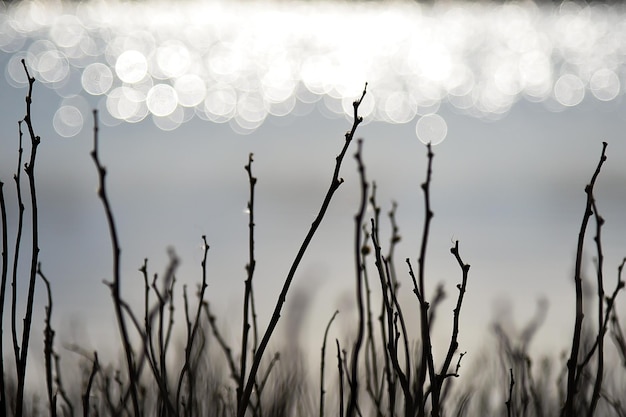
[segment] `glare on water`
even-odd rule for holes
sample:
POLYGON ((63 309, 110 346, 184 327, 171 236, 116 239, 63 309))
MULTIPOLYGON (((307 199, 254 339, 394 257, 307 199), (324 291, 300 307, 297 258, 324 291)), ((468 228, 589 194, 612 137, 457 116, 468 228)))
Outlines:
POLYGON ((446 138, 446 121, 437 113, 442 103, 474 117, 499 118, 521 99, 547 104, 551 110, 579 105, 586 97, 609 102, 622 94, 626 23, 622 6, 562 4, 541 7, 531 2, 499 4, 451 2, 426 6, 417 2, 251 2, 190 1, 173 3, 156 1, 138 2, 96 1, 79 3, 24 1, 0 9, 0 50, 12 56, 4 71, 9 84, 22 87, 26 82, 20 60, 24 58, 37 79, 60 94, 61 102, 52 123, 59 136, 70 137, 79 133, 88 117, 85 109, 62 102, 75 95, 99 98, 104 123, 136 123, 148 118, 163 130, 172 130, 194 117, 217 123, 228 123, 241 134, 256 130, 268 118, 296 113, 299 105, 322 100, 330 113, 352 117, 352 101, 359 96, 366 81, 370 91, 360 109, 362 117, 393 123, 416 122, 416 135, 424 142, 438 143, 446 138))

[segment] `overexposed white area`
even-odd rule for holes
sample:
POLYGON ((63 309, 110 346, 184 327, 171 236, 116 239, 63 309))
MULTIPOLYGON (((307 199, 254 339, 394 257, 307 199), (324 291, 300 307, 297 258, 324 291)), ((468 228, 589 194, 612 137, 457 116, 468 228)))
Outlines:
MULTIPOLYGON (((367 80, 370 92, 360 110, 366 119, 405 124, 437 112, 442 102, 449 102, 456 110, 479 118, 499 118, 520 100, 540 101, 553 111, 580 104, 587 94, 602 102, 614 100, 623 94, 626 15, 623 6, 598 4, 590 6, 573 3, 539 6, 530 1, 495 4, 487 2, 445 2, 428 5, 410 1, 380 2, 331 1, 327 2, 149 1, 106 1, 78 2, 24 1, 0 8, 0 50, 13 56, 4 70, 8 82, 18 87, 26 82, 19 60, 24 58, 38 79, 64 98, 77 94, 99 97, 99 107, 108 114, 103 123, 138 122, 150 117, 163 130, 171 130, 194 117, 221 123, 228 122, 238 133, 248 133, 259 127, 269 115, 283 116, 296 111, 296 104, 322 101, 329 112, 340 115, 352 115, 352 99, 360 93, 367 80)), ((415 130, 424 143, 445 139, 444 118, 425 117, 415 130)), ((76 113, 68 110, 59 114, 55 128, 63 137, 77 134, 76 113)))

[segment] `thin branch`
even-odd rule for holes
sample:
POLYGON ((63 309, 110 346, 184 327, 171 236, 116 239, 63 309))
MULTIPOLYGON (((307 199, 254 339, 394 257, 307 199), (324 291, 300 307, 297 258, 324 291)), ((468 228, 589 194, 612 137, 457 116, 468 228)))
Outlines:
POLYGON ((358 313, 358 325, 356 341, 355 341, 351 357, 351 378, 352 382, 347 411, 347 417, 353 417, 358 406, 359 385, 358 380, 359 355, 363 341, 365 320, 364 312, 363 293, 363 270, 362 245, 362 238, 361 234, 363 221, 367 203, 368 189, 368 184, 366 178, 365 168, 362 159, 362 139, 357 140, 357 151, 354 156, 357 162, 360 182, 360 189, 361 197, 358 211, 354 218, 355 222, 355 231, 354 254, 356 277, 356 297, 358 313))
POLYGON ((44 353, 45 363, 46 383, 50 414, 51 417, 56 417, 56 395, 53 391, 52 358, 54 352, 53 348, 55 332, 51 326, 51 321, 53 305, 50 283, 41 270, 41 263, 38 264, 37 272, 44 282, 47 290, 47 301, 44 334, 44 353))
POLYGON ((511 411, 512 399, 513 389, 515 382, 512 368, 510 368, 510 380, 508 398, 506 402, 505 402, 507 410, 507 416, 510 417, 512 416, 512 409, 511 411))
POLYGON ((203 303, 204 310, 211 328, 214 336, 222 349, 230 369, 232 379, 237 383, 239 379, 238 378, 239 372, 236 367, 235 362, 232 355, 232 350, 223 337, 220 332, 216 324, 215 316, 212 315, 210 309, 208 301, 203 303))
POLYGON ((320 401, 319 416, 322 417, 324 416, 324 397, 325 393, 324 386, 325 354, 327 338, 329 331, 331 325, 334 320, 339 312, 340 311, 336 310, 329 321, 327 325, 324 333, 323 342, 321 350, 320 378, 320 401))
MULTIPOLYGON (((462 280, 461 284, 457 284, 457 288, 459 293, 456 306, 453 311, 453 327, 447 354, 440 372, 437 377, 437 381, 433 388, 433 399, 440 394, 444 380, 448 375, 448 370, 451 364, 454 355, 458 348, 458 340, 460 313, 465 292, 466 292, 467 281, 470 265, 464 263, 459 253, 459 242, 455 241, 455 246, 451 248, 451 252, 455 257, 462 271, 462 280)), ((457 366, 457 371, 460 363, 460 357, 457 366)), ((439 398, 437 398, 437 404, 439 404, 439 398)), ((456 371, 453 375, 458 376, 456 371)))
MULTIPOLYGON (((5 199, 3 191, 4 182, 0 181, 0 226, 2 230, 2 263, 0 287, 0 340, 4 341, 3 335, 4 331, 4 313, 5 295, 8 272, 8 237, 7 228, 8 226, 5 199)), ((4 343, 0 343, 0 371, 0 415, 6 415, 7 411, 6 391, 5 384, 4 355, 4 343)))
POLYGON ((22 120, 18 124, 19 137, 18 154, 18 162, 16 172, 13 177, 16 184, 17 199, 18 205, 18 220, 15 243, 12 271, 12 289, 11 312, 11 326, 14 357, 16 365, 19 363, 20 353, 17 331, 17 277, 19 257, 20 252, 23 227, 24 212, 25 208, 23 202, 21 188, 21 170, 23 150, 22 144, 23 134, 21 126, 22 120))
POLYGON ((596 340, 598 356, 597 354, 596 376, 591 399, 587 415, 589 417, 593 417, 601 392, 604 369, 604 337, 605 333, 604 312, 604 293, 603 276, 604 256, 602 246, 601 231, 604 220, 599 213, 595 199, 592 199, 592 208, 596 222, 596 236, 593 238, 596 244, 597 256, 597 275, 598 313, 598 334, 596 340))
POLYGON ((575 322, 570 356, 567 362, 568 375, 567 384, 566 399, 561 413, 562 417, 573 417, 576 411, 574 405, 574 399, 577 393, 578 389, 576 382, 577 380, 578 360, 581 340, 583 315, 582 260, 585 235, 589 220, 593 213, 592 208, 594 198, 593 195, 593 188, 602 166, 606 159, 606 153, 607 143, 603 142, 601 157, 592 176, 590 183, 585 188, 585 192, 587 196, 585 209, 579 233, 577 246, 575 266, 575 274, 574 278, 576 293, 575 322))
POLYGON ((249 307, 253 291, 252 282, 256 264, 254 252, 254 190, 257 182, 257 178, 253 176, 252 171, 253 154, 250 152, 247 165, 245 165, 245 169, 248 175, 250 190, 248 205, 247 207, 249 216, 249 260, 246 266, 247 276, 245 283, 243 313, 242 342, 240 356, 240 371, 239 380, 237 386, 237 405, 241 404, 247 367, 248 337, 250 326, 250 314, 249 307))
POLYGON ((185 362, 179 376, 177 394, 177 405, 178 407, 181 390, 182 381, 186 372, 188 375, 188 395, 190 399, 190 408, 191 406, 191 400, 193 393, 193 379, 191 373, 192 372, 191 355, 195 339, 198 331, 205 291, 208 285, 207 282, 207 274, 206 265, 209 246, 205 235, 202 235, 204 251, 201 265, 202 267, 202 280, 198 296, 198 304, 195 315, 193 325, 192 327, 188 317, 187 301, 185 295, 185 308, 187 327, 187 341, 185 349, 185 362))
POLYGON ((28 178, 31 201, 31 227, 32 229, 30 277, 29 281, 25 315, 23 321, 22 339, 19 358, 17 362, 18 384, 16 402, 16 417, 22 417, 23 409, 23 398, 25 386, 25 380, 33 310, 37 268, 39 252, 38 239, 38 211, 35 178, 35 165, 37 149, 40 142, 40 137, 35 134, 32 122, 31 108, 32 100, 32 91, 35 80, 29 73, 28 69, 24 60, 22 58, 22 64, 26 73, 29 83, 28 94, 26 97, 26 115, 24 119, 28 130, 31 141, 31 149, 29 162, 25 164, 24 168, 28 178))
POLYGON ((338 339, 336 339, 337 360, 338 366, 339 390, 339 416, 344 417, 344 391, 343 370, 341 354, 340 345, 338 339))
POLYGON ((358 109, 365 95, 367 84, 366 84, 362 94, 361 98, 353 103, 354 111, 354 121, 351 131, 346 133, 345 138, 345 142, 342 150, 336 158, 336 163, 329 189, 325 197, 319 212, 312 224, 292 264, 285 280, 280 294, 276 303, 272 317, 255 354, 240 403, 238 404, 237 417, 244 417, 251 396, 259 366, 264 353, 275 328, 278 323, 285 300, 292 281, 303 257, 311 241, 323 219, 334 194, 342 183, 343 179, 339 177, 341 165, 348 148, 354 136, 357 127, 362 122, 362 118, 358 114, 358 109))
POLYGON ((107 193, 105 178, 106 174, 106 169, 100 162, 98 150, 98 121, 97 112, 95 109, 93 113, 94 121, 94 146, 91 154, 97 170, 99 183, 98 194, 103 204, 108 225, 111 240, 113 256, 113 281, 110 286, 117 321, 121 337, 126 360, 126 364, 129 378, 129 388, 135 417, 141 417, 137 389, 137 377, 132 348, 129 337, 125 318, 123 314, 121 296, 120 248, 117 231, 107 193))
POLYGON ((97 352, 94 352, 94 357, 91 371, 90 373, 85 391, 82 397, 83 405, 83 417, 89 417, 90 406, 91 390, 95 377, 100 368, 97 352))
MULTIPOLYGON (((429 237, 431 221, 434 215, 431 209, 430 202, 430 188, 432 177, 432 163, 434 155, 432 151, 432 147, 430 143, 427 146, 427 167, 426 180, 421 186, 424 195, 425 211, 424 225, 423 229, 420 252, 418 260, 418 286, 413 287, 416 293, 421 292, 422 296, 420 301, 418 297, 420 308, 420 327, 422 343, 422 350, 421 361, 418 376, 418 386, 423 387, 425 382, 427 370, 429 373, 432 387, 435 377, 434 365, 430 335, 430 324, 428 318, 428 313, 429 305, 425 298, 426 294, 425 283, 425 267, 427 247, 429 237)), ((421 403, 418 412, 418 417, 424 417, 425 410, 421 403)), ((435 403, 433 403, 433 416, 438 417, 435 403)))

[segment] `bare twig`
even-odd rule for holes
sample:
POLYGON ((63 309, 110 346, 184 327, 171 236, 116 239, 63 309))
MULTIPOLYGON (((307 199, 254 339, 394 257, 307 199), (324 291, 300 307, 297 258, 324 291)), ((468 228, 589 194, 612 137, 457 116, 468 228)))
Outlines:
POLYGON ((221 334, 216 324, 215 316, 212 315, 208 302, 204 302, 203 305, 205 313, 211 328, 214 336, 218 342, 224 353, 231 373, 231 376, 236 384, 239 379, 239 371, 238 371, 232 354, 232 350, 226 342, 224 338, 221 334))
POLYGON ((358 372, 359 362, 359 355, 363 340, 365 322, 363 296, 363 273, 362 236, 361 236, 363 220, 367 203, 368 189, 368 184, 366 179, 365 168, 362 159, 362 140, 357 140, 358 147, 355 156, 359 174, 361 194, 359 208, 355 218, 355 229, 354 256, 356 276, 356 297, 358 313, 358 325, 356 341, 354 343, 351 358, 351 378, 352 382, 347 411, 347 417, 353 417, 358 406, 359 384, 358 372))
POLYGON ((444 381, 450 376, 458 376, 457 372, 460 365, 460 357, 457 365, 457 371, 453 374, 448 374, 448 370, 451 364, 454 355, 458 348, 458 340, 460 313, 464 296, 466 289, 467 281, 470 265, 464 263, 459 253, 459 244, 456 240, 455 246, 451 248, 451 252, 455 257, 462 271, 462 279, 461 284, 457 284, 457 288, 459 292, 456 305, 453 311, 453 328, 447 353, 440 371, 436 376, 431 392, 433 404, 433 415, 438 415, 440 408, 440 395, 444 381))
POLYGON ((337 360, 338 364, 339 391, 339 416, 344 417, 344 393, 343 368, 341 354, 340 345, 338 339, 336 339, 337 360))
POLYGON ((55 333, 51 326, 51 321, 53 304, 50 283, 41 270, 41 263, 38 264, 37 272, 44 282, 47 290, 47 300, 44 335, 44 349, 46 380, 47 392, 51 417, 56 417, 56 395, 53 391, 52 358, 54 352, 53 349, 54 339, 55 333))
POLYGON ((207 287, 207 281, 206 264, 209 247, 206 236, 202 235, 204 250, 202 264, 202 280, 198 296, 198 304, 192 326, 188 316, 187 300, 185 295, 185 308, 187 327, 187 341, 185 349, 185 362, 179 376, 177 394, 177 407, 178 407, 181 391, 182 382, 186 372, 188 375, 188 396, 189 406, 191 407, 193 403, 193 377, 194 369, 190 369, 194 366, 191 362, 191 354, 198 331, 203 302, 204 302, 204 294, 207 287))
POLYGON ((365 362, 366 382, 366 391, 370 397, 376 408, 377 417, 382 417, 382 384, 380 383, 379 374, 377 353, 376 344, 374 337, 375 336, 372 318, 371 295, 371 291, 366 266, 365 268, 366 256, 372 251, 368 245, 367 242, 371 236, 367 231, 365 225, 363 225, 364 232, 363 245, 361 250, 362 258, 363 280, 365 287, 366 315, 367 315, 367 329, 365 362))
POLYGON ((336 310, 329 321, 327 325, 324 333, 323 342, 321 350, 320 378, 320 399, 319 416, 322 417, 324 416, 324 397, 325 393, 324 386, 325 354, 327 338, 330 327, 335 318, 340 311, 336 310))
MULTIPOLYGON (((432 387, 435 377, 434 365, 430 335, 430 324, 428 318, 428 313, 429 305, 425 298, 426 297, 425 280, 425 270, 426 254, 431 222, 433 215, 430 205, 430 188, 432 176, 432 163, 434 155, 432 151, 432 147, 430 143, 427 146, 427 159, 428 157, 426 180, 421 186, 424 195, 425 211, 424 225, 422 235, 420 254, 418 260, 418 278, 417 283, 414 279, 414 289, 417 295, 419 290, 422 295, 421 301, 418 297, 420 308, 420 326, 422 346, 422 351, 417 383, 419 387, 423 387, 426 379, 426 372, 429 372, 432 387)), ((418 417, 424 417, 425 412, 423 404, 419 404, 418 413, 418 417)), ((438 417, 435 407, 435 402, 433 402, 433 416, 438 417)))
POLYGON ((508 417, 511 417, 512 413, 511 407, 512 403, 512 399, 513 389, 515 382, 512 368, 510 368, 510 380, 508 398, 506 402, 507 414, 508 417))
POLYGON ((114 307, 126 359, 127 370, 129 379, 129 388, 135 417, 141 417, 137 389, 137 379, 133 349, 130 342, 125 318, 123 312, 121 300, 121 286, 120 255, 121 251, 116 228, 110 203, 107 195, 105 178, 106 174, 106 170, 100 162, 98 151, 98 124, 97 111, 94 110, 93 114, 94 118, 94 147, 91 154, 97 169, 99 183, 98 194, 103 204, 108 224, 112 247, 113 257, 113 280, 110 284, 114 307))
POLYGON ((336 163, 329 189, 325 197, 319 212, 312 224, 291 266, 284 283, 268 326, 262 338, 254 357, 241 400, 238 405, 237 416, 244 417, 251 396, 259 366, 264 353, 275 328, 278 323, 285 300, 292 281, 303 257, 311 241, 323 219, 334 194, 342 183, 343 179, 339 177, 341 165, 348 148, 354 136, 357 127, 362 122, 362 118, 358 114, 358 109, 366 92, 364 88, 361 98, 354 102, 354 121, 351 131, 347 132, 345 136, 345 142, 342 150, 336 158, 336 163))
POLYGON ((91 371, 90 373, 85 391, 82 397, 83 405, 83 417, 89 417, 90 405, 91 391, 95 377, 100 368, 97 352, 94 352, 94 357, 91 371))
MULTIPOLYGON (((35 134, 32 122, 31 108, 32 100, 32 91, 35 80, 29 73, 28 69, 24 60, 22 58, 22 64, 26 73, 29 82, 28 93, 26 97, 26 115, 24 119, 28 130, 31 141, 31 149, 29 162, 25 164, 24 168, 28 178, 31 201, 31 228, 32 230, 30 275, 26 305, 26 312, 23 321, 22 337, 19 358, 16 362, 17 368, 17 378, 16 417, 22 417, 23 409, 23 400, 29 343, 30 337, 34 299, 39 250, 38 241, 38 211, 35 178, 35 165, 37 149, 40 142, 40 137, 35 134)), ((17 250, 16 253, 16 260, 15 264, 17 264, 17 250)), ((14 304, 13 308, 17 308, 14 304)))
POLYGON ((576 254, 574 283, 575 281, 576 295, 575 322, 571 350, 567 365, 568 373, 566 399, 561 413, 562 417, 574 417, 576 412, 574 404, 574 399, 577 393, 578 389, 576 382, 577 378, 578 362, 582 331, 583 313, 583 297, 582 266, 583 250, 586 230, 590 218, 593 214, 592 208, 594 199, 593 192, 593 188, 602 166, 606 159, 606 153, 607 143, 603 141, 602 153, 599 161, 593 174, 590 182, 585 188, 585 192, 587 196, 585 210, 579 233, 576 254))
POLYGON ((596 235, 594 239, 596 245, 597 255, 597 272, 598 316, 598 334, 596 340, 597 350, 597 354, 596 376, 591 399, 587 415, 589 417, 593 417, 601 392, 604 369, 604 338, 605 334, 604 301, 605 297, 604 293, 603 274, 604 256, 602 248, 601 230, 605 220, 600 216, 595 199, 592 199, 592 208, 596 222, 596 235))
MULTIPOLYGON (((254 191, 257 180, 257 178, 253 176, 252 171, 253 154, 250 153, 245 169, 248 174, 250 189, 249 199, 247 208, 249 216, 249 260, 246 266, 247 276, 245 283, 243 313, 242 342, 240 356, 240 371, 239 380, 237 386, 237 403, 240 405, 243 392, 247 367, 248 337, 250 326, 250 313, 249 309, 253 292, 252 282, 256 263, 254 252, 254 191)), ((255 339, 256 337, 256 329, 255 331, 255 339)))
MULTIPOLYGON (((3 336, 4 330, 4 313, 5 295, 8 272, 8 237, 7 228, 8 226, 5 199, 3 191, 4 184, 0 179, 0 226, 2 230, 2 263, 0 287, 0 340, 4 340, 3 336)), ((6 391, 5 384, 4 355, 4 343, 0 343, 0 415, 6 415, 7 411, 6 391)))
MULTIPOLYGON (((611 329, 611 337, 622 360, 622 365, 626 368, 626 338, 623 333, 620 326, 619 320, 615 312, 613 312, 610 319, 611 329)), ((612 297, 613 298, 617 291, 625 286, 621 278, 624 266, 626 265, 626 258, 624 258, 618 267, 617 276, 617 285, 612 297)), ((611 301, 609 305, 613 307, 614 301, 611 301)), ((611 307, 607 307, 608 310, 611 307)))

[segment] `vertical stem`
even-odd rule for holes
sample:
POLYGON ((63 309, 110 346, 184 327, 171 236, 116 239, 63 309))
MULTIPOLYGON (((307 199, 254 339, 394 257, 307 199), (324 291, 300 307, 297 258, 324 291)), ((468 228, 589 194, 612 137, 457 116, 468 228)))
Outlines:
POLYGON ((129 380, 129 388, 135 417, 141 417, 137 388, 137 377, 135 367, 132 347, 130 342, 126 323, 122 308, 121 289, 120 257, 121 251, 116 228, 111 207, 107 196, 105 178, 106 174, 106 170, 100 163, 98 151, 98 124, 97 111, 94 110, 93 114, 94 118, 94 147, 91 154, 97 169, 99 183, 98 194, 103 204, 108 224, 112 247, 113 257, 113 282, 109 284, 112 294, 115 312, 124 350, 129 380))
POLYGON ((362 94, 361 98, 353 103, 354 111, 354 122, 351 130, 345 134, 345 143, 340 153, 336 158, 336 162, 331 183, 320 209, 299 249, 286 277, 274 309, 271 319, 255 354, 243 393, 237 412, 237 417, 244 417, 252 392, 260 363, 274 330, 278 323, 287 294, 296 272, 306 251, 325 215, 334 194, 342 183, 343 179, 339 177, 340 168, 344 157, 357 129, 358 125, 362 122, 362 118, 358 116, 358 108, 366 93, 367 83, 362 94))
POLYGON ((589 219, 593 213, 592 209, 593 199, 593 188, 602 166, 606 158, 605 154, 607 143, 603 142, 602 154, 599 162, 589 184, 585 188, 585 192, 587 196, 585 211, 582 220, 578 238, 575 266, 575 274, 574 278, 576 293, 575 322, 570 356, 567 362, 568 375, 566 397, 565 403, 561 413, 562 417, 574 417, 576 413, 574 401, 578 388, 576 383, 577 379, 577 368, 581 338, 583 317, 583 304, 582 263, 585 235, 589 219))
POLYGON ((31 201, 32 252, 31 256, 30 275, 25 316, 23 322, 22 338, 21 349, 17 363, 18 380, 16 404, 16 417, 21 417, 23 410, 23 399, 25 384, 26 368, 33 310, 35 288, 39 249, 38 242, 38 213, 35 180, 35 164, 37 148, 40 142, 40 137, 35 135, 31 118, 32 88, 35 80, 29 73, 24 60, 21 60, 29 82, 29 87, 28 94, 26 98, 26 113, 25 120, 31 140, 31 150, 29 162, 25 166, 25 171, 28 177, 31 201))
POLYGON ((252 295, 252 281, 256 264, 254 252, 254 191, 257 180, 252 174, 253 153, 249 153, 248 164, 244 167, 247 172, 250 186, 250 192, 248 204, 249 224, 249 260, 246 266, 247 276, 245 283, 244 297, 242 338, 240 368, 240 372, 237 390, 237 400, 238 408, 240 407, 244 388, 247 365, 248 341, 248 337, 250 326, 250 306, 252 295))
POLYGON ((347 411, 347 417, 353 417, 356 411, 358 403, 359 388, 358 379, 358 359, 364 336, 364 321, 365 323, 363 296, 363 266, 361 249, 362 245, 362 239, 361 235, 363 220, 367 203, 368 187, 365 174, 365 168, 362 161, 362 140, 358 140, 358 147, 355 156, 357 163, 359 173, 361 196, 358 212, 355 216, 355 238, 354 247, 355 255, 356 287, 356 296, 358 312, 358 325, 357 336, 351 357, 351 376, 352 382, 347 411))
POLYGON ((338 313, 338 311, 336 310, 329 321, 326 327, 324 335, 323 342, 321 350, 320 378, 320 400, 319 417, 324 417, 324 396, 325 394, 324 385, 325 355, 327 338, 329 330, 331 325, 338 313))
POLYGON ((3 192, 4 183, 0 180, 0 226, 2 229, 2 263, 0 287, 0 372, 0 415, 6 415, 7 410, 4 365, 4 349, 3 351, 4 342, 3 333, 4 329, 3 325, 4 321, 4 307, 6 286, 8 271, 8 239, 7 226, 8 226, 5 200, 3 192))
POLYGON ((592 201, 592 208, 596 221, 596 235, 594 238, 597 250, 597 275, 598 313, 597 362, 596 377, 592 394, 591 402, 588 411, 588 417, 593 417, 600 395, 603 380, 604 362, 604 336, 605 332, 604 313, 604 304, 605 298, 603 282, 603 269, 604 257, 602 248, 601 233, 602 226, 605 220, 599 215, 595 200, 594 198, 592 201))
MULTIPOLYGON (((417 384, 420 392, 425 383, 427 370, 429 373, 432 385, 435 379, 435 375, 430 336, 430 326, 428 316, 429 303, 426 301, 425 276, 425 266, 427 246, 429 235, 431 221, 433 217, 433 213, 430 206, 430 188, 432 172, 432 162, 434 155, 432 151, 432 147, 429 142, 427 146, 427 155, 428 159, 426 180, 421 186, 424 194, 425 208, 425 215, 421 246, 418 262, 418 283, 415 290, 421 292, 421 299, 419 296, 420 314, 420 325, 422 344, 422 352, 417 384)), ((425 413, 423 400, 421 397, 418 406, 418 417, 424 417, 425 413)))

